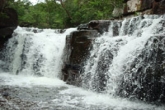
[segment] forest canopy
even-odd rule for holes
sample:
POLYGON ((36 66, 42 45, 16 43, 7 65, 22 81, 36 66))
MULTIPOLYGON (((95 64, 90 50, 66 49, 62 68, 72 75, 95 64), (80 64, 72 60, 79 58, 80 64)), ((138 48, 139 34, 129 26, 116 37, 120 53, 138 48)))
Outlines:
POLYGON ((56 0, 45 0, 44 4, 43 2, 33 5, 27 0, 17 0, 15 3, 14 0, 7 0, 6 7, 14 8, 17 11, 19 19, 19 25, 22 26, 31 26, 41 28, 62 28, 73 27, 78 25, 82 23, 86 23, 90 21, 91 20, 105 19, 109 19, 113 17, 112 14, 114 8, 118 7, 122 7, 123 0, 68 0, 62 1, 64 0, 57 0, 61 3, 57 3, 56 0))

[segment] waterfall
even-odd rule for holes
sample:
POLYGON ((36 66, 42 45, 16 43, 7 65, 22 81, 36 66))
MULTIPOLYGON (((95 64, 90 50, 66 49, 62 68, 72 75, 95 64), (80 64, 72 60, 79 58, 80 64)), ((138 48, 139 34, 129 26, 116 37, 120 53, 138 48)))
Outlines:
MULTIPOLYGON (((104 33, 99 37, 92 37, 92 44, 89 50, 90 51, 88 56, 83 63, 83 69, 78 76, 81 87, 72 86, 68 84, 60 79, 62 64, 65 60, 65 53, 68 59, 69 54, 65 50, 65 45, 67 41, 66 37, 70 39, 67 35, 76 30, 76 28, 72 28, 64 30, 17 27, 13 34, 13 37, 8 40, 3 51, 1 52, 0 65, 0 109, 20 109, 35 110, 46 109, 50 110, 54 109, 65 110, 73 110, 71 109, 80 110, 164 110, 165 96, 165 55, 165 20, 162 16, 150 15, 145 15, 123 20, 124 21, 110 21, 109 26, 109 31, 104 33)), ((69 48, 69 53, 75 47, 69 48)), ((83 39, 83 34, 79 37, 83 39)), ((92 30, 86 30, 90 32, 92 30)))
MULTIPOLYGON (((104 33, 101 37, 97 38, 93 43, 93 49, 91 50, 89 59, 87 60, 84 68, 84 72, 82 76, 83 81, 82 82, 82 87, 95 91, 107 93, 113 95, 117 95, 134 97, 144 100, 153 100, 148 96, 149 92, 151 95, 156 91, 150 90, 149 86, 154 85, 154 81, 156 81, 153 77, 158 69, 155 65, 160 65, 161 70, 162 80, 160 77, 160 85, 159 89, 161 89, 164 93, 164 90, 160 88, 163 87, 165 80, 162 74, 164 66, 164 56, 165 47, 164 43, 165 39, 165 20, 162 16, 152 15, 147 15, 143 16, 140 16, 129 19, 124 19, 126 20, 110 23, 110 24, 108 33, 104 33), (141 90, 144 88, 149 90, 141 90), (157 58, 162 56, 163 58, 157 58), (115 30, 117 32, 114 34, 115 30), (144 83, 149 83, 148 85, 144 83), (148 70, 149 72, 145 72, 148 70), (118 26, 116 27, 113 26, 118 26)), ((152 88, 156 89, 156 85, 152 88)), ((157 99, 152 99, 155 100, 157 99)))
POLYGON ((4 69, 14 74, 19 74, 32 75, 50 77, 58 77, 61 66, 62 60, 62 55, 65 44, 66 35, 73 31, 77 29, 73 28, 68 29, 64 32, 61 31, 63 30, 44 29, 30 28, 23 28, 19 27, 14 31, 13 36, 8 42, 6 47, 4 50, 3 58, 4 62, 6 62, 4 69))

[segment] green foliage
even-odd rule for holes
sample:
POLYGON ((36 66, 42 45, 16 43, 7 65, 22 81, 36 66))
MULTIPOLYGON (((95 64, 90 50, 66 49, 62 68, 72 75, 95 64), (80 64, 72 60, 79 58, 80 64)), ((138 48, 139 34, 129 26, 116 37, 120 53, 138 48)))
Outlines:
POLYGON ((45 0, 45 3, 39 3, 33 6, 28 0, 19 0, 16 2, 13 1, 15 0, 8 0, 8 6, 13 8, 18 12, 19 18, 19 24, 22 26, 33 26, 41 28, 63 28, 75 26, 79 25, 81 23, 85 23, 91 21, 89 20, 108 19, 111 17, 114 7, 122 7, 123 0, 65 0, 65 3, 63 0, 63 6, 60 4, 56 3, 55 0, 45 0))
POLYGON ((112 13, 114 6, 112 5, 112 1, 110 0, 66 0, 65 4, 67 9, 69 10, 72 17, 71 21, 70 21, 72 25, 77 25, 81 23, 85 23, 90 21, 91 20, 105 19, 109 19, 112 13))

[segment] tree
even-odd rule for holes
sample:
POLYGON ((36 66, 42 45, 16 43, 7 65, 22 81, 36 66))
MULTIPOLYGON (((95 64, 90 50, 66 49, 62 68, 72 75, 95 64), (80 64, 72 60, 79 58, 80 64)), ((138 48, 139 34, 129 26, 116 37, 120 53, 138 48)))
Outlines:
POLYGON ((66 9, 64 4, 62 0, 60 0, 61 5, 67 14, 70 19, 72 19, 72 18, 69 11, 66 9))
POLYGON ((122 7, 123 0, 68 0, 62 1, 64 0, 59 0, 61 4, 59 4, 55 2, 57 0, 45 0, 45 2, 43 3, 39 3, 35 5, 33 5, 27 0, 19 0, 15 2, 13 1, 15 0, 8 0, 9 7, 10 7, 14 8, 17 12, 19 17, 19 25, 24 26, 33 26, 41 28, 64 28, 69 27, 76 26, 82 23, 86 23, 90 21, 91 20, 105 19, 109 19, 112 15, 112 12, 115 7, 122 7), (24 25, 27 24, 29 25, 24 25))

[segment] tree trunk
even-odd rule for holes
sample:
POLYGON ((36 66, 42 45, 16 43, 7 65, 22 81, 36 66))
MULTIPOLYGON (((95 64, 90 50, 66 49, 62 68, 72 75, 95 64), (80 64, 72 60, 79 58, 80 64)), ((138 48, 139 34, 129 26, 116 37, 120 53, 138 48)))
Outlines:
POLYGON ((61 5, 70 19, 72 19, 72 18, 69 12, 65 7, 65 6, 62 1, 63 0, 60 0, 61 5))

